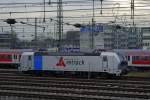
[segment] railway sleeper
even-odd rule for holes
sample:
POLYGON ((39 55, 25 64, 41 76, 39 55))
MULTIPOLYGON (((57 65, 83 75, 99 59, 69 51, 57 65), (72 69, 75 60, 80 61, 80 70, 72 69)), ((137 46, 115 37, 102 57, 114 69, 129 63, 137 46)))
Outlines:
POLYGON ((112 96, 112 95, 116 97, 125 97, 136 98, 134 97, 139 98, 150 99, 150 93, 144 93, 132 92, 118 91, 114 92, 116 91, 104 90, 96 90, 98 91, 89 90, 73 89, 57 88, 49 88, 45 89, 47 88, 43 88, 35 87, 37 88, 29 87, 22 87, 18 86, 14 87, 9 86, 8 88, 8 86, 6 87, 2 86, 4 87, 1 87, 1 90, 12 90, 16 91, 14 90, 21 91, 30 91, 35 92, 40 91, 42 93, 46 93, 44 92, 49 93, 67 93, 82 95, 80 94, 84 95, 88 95, 99 96, 112 96))
POLYGON ((102 86, 98 86, 84 85, 69 84, 53 84, 55 83, 51 84, 44 84, 38 83, 26 82, 28 83, 24 82, 26 83, 22 82, 13 82, 5 81, 1 81, 0 84, 2 86, 7 85, 11 85, 9 86, 13 85, 24 86, 29 86, 44 87, 52 87, 67 88, 72 88, 77 89, 75 88, 80 89, 85 89, 100 90, 107 90, 105 89, 110 90, 124 91, 135 92, 141 92, 150 93, 150 90, 146 88, 145 89, 141 88, 135 88, 121 87, 114 87, 102 86))

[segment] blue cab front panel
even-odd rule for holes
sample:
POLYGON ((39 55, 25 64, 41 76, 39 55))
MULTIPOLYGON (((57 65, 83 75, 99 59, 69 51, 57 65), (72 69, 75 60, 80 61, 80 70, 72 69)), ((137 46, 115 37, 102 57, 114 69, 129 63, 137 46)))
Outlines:
POLYGON ((42 56, 38 55, 35 55, 34 58, 34 70, 42 70, 42 56))

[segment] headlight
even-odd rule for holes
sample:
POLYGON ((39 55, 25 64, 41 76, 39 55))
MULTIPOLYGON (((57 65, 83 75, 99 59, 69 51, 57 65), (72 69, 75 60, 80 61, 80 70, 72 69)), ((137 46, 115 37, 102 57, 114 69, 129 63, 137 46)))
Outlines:
POLYGON ((121 64, 121 66, 127 66, 128 65, 127 61, 122 61, 121 64))
POLYGON ((118 68, 121 69, 125 69, 123 68, 127 67, 128 64, 127 61, 123 61, 119 64, 118 68))

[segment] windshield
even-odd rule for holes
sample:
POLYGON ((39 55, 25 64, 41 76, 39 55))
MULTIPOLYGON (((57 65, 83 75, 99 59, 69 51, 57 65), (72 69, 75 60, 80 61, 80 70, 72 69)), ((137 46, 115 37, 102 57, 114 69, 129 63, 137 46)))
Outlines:
POLYGON ((119 57, 120 60, 122 61, 126 60, 125 56, 121 55, 123 54, 117 53, 119 57))

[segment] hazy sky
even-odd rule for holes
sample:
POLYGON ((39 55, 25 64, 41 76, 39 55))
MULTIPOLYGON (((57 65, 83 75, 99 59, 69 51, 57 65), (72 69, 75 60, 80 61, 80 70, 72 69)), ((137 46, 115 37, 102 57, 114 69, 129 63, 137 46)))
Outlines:
MULTIPOLYGON (((104 0, 103 3, 103 13, 101 16, 100 11, 101 6, 99 0, 95 0, 95 19, 96 21, 107 22, 112 20, 116 18, 118 18, 118 22, 119 20, 119 19, 124 21, 126 20, 127 22, 130 21, 130 17, 131 13, 130 8, 130 0, 104 0)), ((33 5, 27 3, 29 3, 37 3, 45 1, 43 0, 0 0, 1 3, 26 3, 28 4, 24 5, 26 4, 18 5, 20 4, 12 5, 0 5, 1 8, 0 13, 3 12, 8 12, 7 14, 0 14, 1 18, 7 18, 12 17, 16 18, 35 17, 42 17, 43 15, 43 13, 12 13, 15 12, 22 12, 39 11, 43 11, 43 5, 41 5, 33 4, 33 5), (11 12, 12 12, 10 16, 9 12, 11 12), (13 6, 15 7, 12 7, 13 6)), ((63 0, 63 2, 65 2, 63 7, 64 11, 64 20, 71 22, 78 22, 78 20, 81 20, 83 22, 87 22, 87 24, 90 20, 92 15, 92 0, 63 0), (74 19, 71 17, 80 17, 78 18, 74 18, 74 19), (67 10, 73 10, 71 11, 65 11, 67 10), (65 20, 65 17, 69 17, 71 18, 66 18, 65 20), (87 10, 84 10, 85 9, 87 10)), ((135 16, 136 14, 135 21, 136 19, 138 23, 139 21, 139 17, 142 21, 143 18, 147 22, 149 16, 150 2, 149 0, 135 0, 135 16)), ((57 7, 56 3, 49 5, 47 3, 46 8, 47 11, 53 11, 45 14, 48 17, 56 17, 57 13, 56 11, 57 7)), ((51 2, 55 2, 58 0, 51 0, 51 2)), ((45 0, 47 2, 49 2, 49 0, 45 0)))
MULTIPOLYGON (((0 0, 0 12, 1 24, 0 26, 4 26, 4 25, 9 26, 5 23, 4 23, 2 19, 13 18, 25 18, 23 19, 17 19, 17 21, 27 21, 26 17, 27 18, 29 18, 28 23, 34 23, 33 19, 31 20, 30 18, 35 18, 35 17, 39 18, 43 18, 44 14, 43 12, 44 10, 43 4, 36 4, 39 3, 43 3, 44 0, 4 0, 0 0), (19 3, 23 3, 24 4, 19 4, 19 3), (16 3, 18 4, 13 4, 16 3), (32 3, 34 4, 29 4, 32 3), (38 12, 40 11, 41 13, 38 12), (30 13, 33 12, 35 13, 30 13)), ((97 23, 109 23, 112 21, 116 21, 117 24, 126 25, 132 24, 131 14, 131 10, 130 5, 131 1, 129 0, 103 0, 102 8, 102 14, 100 13, 101 11, 101 5, 100 0, 95 0, 95 7, 94 12, 95 16, 94 18, 97 23)), ((93 8, 92 4, 92 0, 62 0, 63 2, 63 12, 64 22, 72 24, 77 23, 91 23, 92 16, 93 12, 92 8, 93 8)), ((150 7, 150 1, 148 0, 134 0, 135 2, 135 24, 138 26, 149 26, 150 24, 150 19, 149 21, 150 15, 150 11, 149 13, 150 7)), ((50 11, 46 13, 45 14, 46 14, 46 18, 52 18, 56 20, 57 12, 56 13, 57 8, 56 4, 57 0, 50 0, 53 3, 50 5, 46 4, 46 11, 50 11)), ((45 25, 47 29, 44 34, 48 34, 51 32, 53 33, 56 26, 53 25, 57 22, 52 22, 48 19, 46 23, 42 23, 43 19, 38 19, 38 25, 45 25)), ((17 24, 15 25, 14 26, 14 30, 19 32, 22 33, 22 32, 27 33, 34 33, 34 27, 28 26, 16 26, 21 24, 17 24)), ((67 30, 73 30, 75 29, 71 26, 64 25, 64 31, 67 30)), ((38 28, 39 32, 43 32, 43 28, 38 28)), ((8 30, 6 29, 8 28, 4 27, 3 30, 8 30)), ((49 2, 49 0, 45 0, 47 2, 49 2)), ((51 34, 50 34, 51 36, 55 34, 51 34)))

